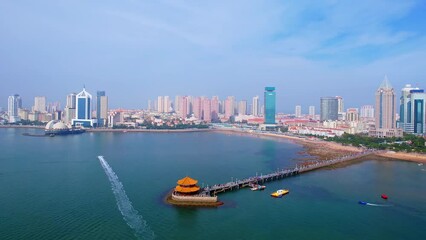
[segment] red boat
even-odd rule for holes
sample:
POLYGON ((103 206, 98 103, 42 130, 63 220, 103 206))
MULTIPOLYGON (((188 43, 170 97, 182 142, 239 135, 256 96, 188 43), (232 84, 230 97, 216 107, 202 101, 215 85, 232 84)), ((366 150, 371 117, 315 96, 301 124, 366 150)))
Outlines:
POLYGON ((387 200, 388 198, 389 197, 385 194, 383 194, 382 193, 381 198, 387 200))

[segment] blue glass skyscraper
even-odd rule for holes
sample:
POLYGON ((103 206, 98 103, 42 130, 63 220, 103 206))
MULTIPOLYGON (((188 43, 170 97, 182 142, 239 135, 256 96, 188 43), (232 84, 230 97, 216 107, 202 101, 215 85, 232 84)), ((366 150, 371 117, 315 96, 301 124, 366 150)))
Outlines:
POLYGON ((93 127, 93 121, 91 118, 91 105, 92 95, 87 92, 84 87, 84 89, 80 93, 76 95, 76 118, 72 120, 72 125, 76 126, 77 125, 87 127, 93 127))
POLYGON ((267 124, 275 124, 276 104, 276 98, 275 87, 265 87, 264 98, 264 106, 265 104, 264 113, 264 123, 267 124))

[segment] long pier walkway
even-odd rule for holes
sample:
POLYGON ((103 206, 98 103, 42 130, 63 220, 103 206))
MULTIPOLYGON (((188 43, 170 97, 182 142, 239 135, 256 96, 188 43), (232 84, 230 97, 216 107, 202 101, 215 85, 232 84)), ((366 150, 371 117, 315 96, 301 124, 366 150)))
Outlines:
POLYGON ((297 166, 295 168, 278 170, 274 172, 264 175, 259 176, 255 176, 240 180, 237 180, 221 184, 217 184, 212 186, 208 186, 202 189, 202 194, 214 196, 219 193, 227 191, 237 190, 242 188, 249 187, 255 184, 262 184, 266 182, 269 182, 300 174, 336 164, 346 162, 352 160, 361 158, 381 151, 375 150, 367 150, 360 153, 352 154, 338 158, 329 160, 316 161, 310 162, 306 164, 297 166))

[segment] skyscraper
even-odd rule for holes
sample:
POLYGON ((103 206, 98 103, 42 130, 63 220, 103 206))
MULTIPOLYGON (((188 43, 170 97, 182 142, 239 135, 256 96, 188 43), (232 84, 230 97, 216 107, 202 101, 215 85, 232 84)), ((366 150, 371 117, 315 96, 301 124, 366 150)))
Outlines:
POLYGON ((158 96, 157 99, 157 112, 162 113, 164 112, 164 97, 162 96, 158 96))
POLYGON ((164 96, 164 100, 163 104, 164 104, 163 108, 163 112, 167 113, 170 112, 171 103, 170 98, 169 96, 164 96))
POLYGON ((234 96, 228 96, 226 100, 225 101, 225 118, 228 119, 235 114, 234 110, 235 98, 234 96))
POLYGON ((93 127, 94 122, 91 118, 91 105, 92 95, 85 90, 85 87, 81 92, 76 95, 76 118, 72 120, 72 125, 77 126, 77 125, 87 127, 93 127))
POLYGON ((241 115, 247 115, 247 101, 245 100, 243 100, 239 102, 238 107, 238 114, 241 115))
POLYGON ((106 126, 107 125, 106 121, 108 120, 108 99, 106 95, 105 96, 105 91, 97 91, 97 106, 96 111, 97 125, 100 127, 106 126))
POLYGON ((415 88, 410 85, 411 84, 406 84, 404 88, 403 88, 401 92, 400 103, 400 113, 399 125, 401 129, 405 132, 412 132, 413 128, 409 128, 413 126, 414 125, 409 124, 409 118, 411 117, 409 111, 411 106, 410 91, 413 90, 419 90, 419 88, 415 88))
POLYGON ((426 115, 425 117, 426 109, 425 103, 426 101, 426 93, 421 89, 414 89, 410 90, 410 94, 408 97, 409 100, 407 104, 407 114, 406 119, 405 130, 410 133, 418 134, 422 134, 426 133, 425 124, 426 126, 426 115))
POLYGON ((213 121, 217 121, 219 118, 219 103, 220 101, 218 96, 213 96, 211 100, 211 120, 213 121))
POLYGON ((321 97, 320 102, 320 121, 326 121, 330 120, 333 121, 338 120, 338 99, 335 97, 321 97))
POLYGON ((295 108, 295 117, 298 118, 302 116, 302 110, 300 105, 296 105, 295 108))
POLYGON ((184 97, 181 97, 180 103, 181 103, 180 105, 179 116, 183 118, 184 119, 186 118, 189 113, 188 107, 189 105, 188 97, 186 96, 182 96, 184 97))
POLYGON ((195 118, 200 119, 201 119, 202 115, 202 109, 201 98, 199 97, 194 97, 192 102, 193 106, 193 113, 195 118))
POLYGON ((67 123, 67 124, 72 122, 73 121, 71 120, 76 118, 76 93, 70 93, 72 94, 68 94, 66 100, 66 105, 64 111, 64 122, 67 123))
POLYGON ((260 112, 259 103, 259 96, 255 96, 254 98, 253 96, 252 103, 252 115, 255 116, 259 116, 259 110, 260 112))
POLYGON ((314 118, 315 116, 315 106, 309 106, 309 114, 311 118, 314 118))
POLYGON ((275 87, 265 87, 264 98, 265 111, 264 116, 264 123, 267 124, 275 124, 276 104, 276 98, 275 87))
POLYGON ((344 102, 343 97, 339 96, 336 96, 338 107, 338 113, 342 113, 345 112, 344 107, 344 102))
POLYGON ((34 100, 34 104, 33 109, 34 112, 38 112, 45 113, 46 111, 46 97, 44 96, 36 96, 34 100))
POLYGON ((19 116, 18 115, 19 109, 22 108, 22 101, 21 97, 17 94, 12 95, 14 96, 9 96, 8 99, 8 110, 9 122, 12 123, 19 122, 20 120, 19 116))
POLYGON ((402 129, 396 129, 396 99, 394 89, 389 82, 386 76, 383 81, 377 90, 375 96, 376 96, 375 119, 375 129, 371 129, 369 132, 369 136, 380 137, 402 137, 402 129))
POLYGON ((211 108, 211 100, 208 99, 208 98, 204 98, 206 99, 203 99, 203 105, 202 103, 203 109, 203 120, 206 122, 211 122, 211 117, 212 113, 211 108))

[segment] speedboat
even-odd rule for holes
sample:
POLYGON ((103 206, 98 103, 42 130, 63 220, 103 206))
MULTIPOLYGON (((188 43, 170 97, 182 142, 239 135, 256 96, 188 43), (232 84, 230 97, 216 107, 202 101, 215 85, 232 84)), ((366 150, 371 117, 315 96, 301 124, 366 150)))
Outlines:
POLYGON ((279 189, 281 190, 278 190, 275 192, 271 194, 271 196, 276 198, 280 198, 284 195, 290 192, 288 191, 290 190, 284 189, 285 190, 279 189))
POLYGON ((389 197, 385 194, 383 194, 382 193, 381 198, 387 200, 388 198, 389 197))
POLYGON ((251 189, 252 191, 263 190, 267 187, 263 185, 254 185, 251 189))

